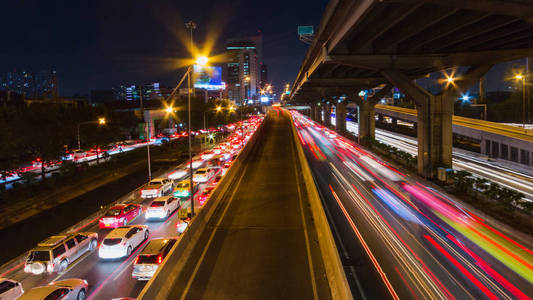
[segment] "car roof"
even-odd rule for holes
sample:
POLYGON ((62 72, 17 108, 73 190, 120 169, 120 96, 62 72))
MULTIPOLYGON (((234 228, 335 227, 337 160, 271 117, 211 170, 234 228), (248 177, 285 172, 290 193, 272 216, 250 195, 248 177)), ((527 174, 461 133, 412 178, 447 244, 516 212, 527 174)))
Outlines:
POLYGON ((161 181, 167 178, 161 177, 157 177, 159 178, 154 178, 150 181, 161 180, 161 181))
POLYGON ((128 206, 127 204, 117 204, 113 206, 109 209, 122 209, 128 206))
POLYGON ((199 168, 197 171, 197 172, 202 171, 206 171, 209 169, 207 168, 199 168))
POLYGON ((53 247, 57 245, 68 238, 71 235, 59 235, 55 236, 52 236, 43 241, 39 243, 38 244, 39 247, 53 247))
POLYGON ((52 285, 49 285, 45 286, 37 287, 25 292, 19 299, 43 299, 51 293, 56 290, 63 287, 60 287, 52 285))
POLYGON ((162 196, 157 198, 152 201, 152 202, 159 201, 165 201, 169 199, 170 198, 174 198, 174 196, 172 195, 165 195, 167 196, 162 196))
POLYGON ((125 227, 119 227, 115 229, 112 230, 105 238, 105 239, 110 238, 123 238, 125 235, 133 226, 132 227, 128 226, 123 226, 125 227))
POLYGON ((153 239, 149 241, 145 248, 141 251, 140 255, 146 255, 157 254, 161 252, 167 244, 170 241, 174 239, 166 238, 160 238, 158 239, 153 239))

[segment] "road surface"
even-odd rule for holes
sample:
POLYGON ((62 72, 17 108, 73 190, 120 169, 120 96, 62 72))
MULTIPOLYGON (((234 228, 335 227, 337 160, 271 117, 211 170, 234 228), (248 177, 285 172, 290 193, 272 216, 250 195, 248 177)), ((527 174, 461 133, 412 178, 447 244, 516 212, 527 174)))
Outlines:
MULTIPOLYGON (((483 219, 467 209, 462 204, 423 184, 415 177, 408 176, 386 164, 345 138, 326 132, 324 127, 313 122, 298 113, 294 113, 299 134, 320 192, 337 228, 351 228, 351 231, 339 230, 340 240, 349 245, 352 240, 357 240, 380 274, 390 296, 394 298, 433 299, 529 299, 533 293, 533 253, 530 245, 513 234, 496 227, 491 219, 483 219)), ((347 247, 344 258, 358 256, 347 247)), ((365 291, 373 288, 360 281, 365 291)), ((357 270, 359 277, 365 276, 365 272, 357 270)), ((370 299, 374 295, 365 295, 370 299)))
POLYGON ((327 299, 331 296, 325 275, 316 235, 307 200, 294 142, 291 135, 289 114, 281 110, 272 110, 266 119, 256 145, 251 151, 248 159, 243 162, 241 171, 227 192, 217 201, 225 201, 222 207, 218 207, 210 221, 211 226, 200 235, 198 244, 193 251, 196 255, 189 258, 175 285, 170 299, 327 299))

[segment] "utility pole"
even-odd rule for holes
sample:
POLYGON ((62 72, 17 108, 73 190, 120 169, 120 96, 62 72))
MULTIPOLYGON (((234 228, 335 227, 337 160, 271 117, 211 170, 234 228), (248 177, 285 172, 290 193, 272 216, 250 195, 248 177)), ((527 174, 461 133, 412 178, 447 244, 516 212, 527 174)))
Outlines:
MULTIPOLYGON (((190 194, 191 216, 191 220, 194 216, 194 205, 193 182, 193 177, 192 154, 192 149, 191 126, 191 75, 193 68, 191 65, 188 75, 188 136, 189 150, 189 154, 190 188, 189 190, 190 194)), ((190 30, 190 45, 191 53, 194 60, 193 45, 193 30, 197 28, 197 25, 193 21, 189 21, 189 22, 185 24, 186 28, 190 30)))
MULTIPOLYGON (((152 180, 151 179, 151 169, 150 152, 151 132, 150 123, 150 119, 147 123, 146 129, 147 145, 147 153, 148 173, 148 181, 152 180)), ((140 105, 141 113, 143 121, 147 121, 145 119, 143 103, 142 85, 139 86, 140 105)))

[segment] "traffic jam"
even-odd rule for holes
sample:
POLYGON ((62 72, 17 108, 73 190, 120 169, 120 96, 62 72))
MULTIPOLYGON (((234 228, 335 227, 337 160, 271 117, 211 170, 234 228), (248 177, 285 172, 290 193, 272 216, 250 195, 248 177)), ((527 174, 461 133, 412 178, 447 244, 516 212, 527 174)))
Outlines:
POLYGON ((27 253, 24 260, 6 269, 0 271, 0 299, 111 299, 137 296, 147 282, 154 274, 187 228, 190 221, 191 189, 193 193, 194 211, 198 212, 209 200, 211 194, 263 120, 263 116, 255 116, 235 124, 233 132, 213 147, 193 157, 192 164, 192 190, 190 176, 189 161, 169 170, 163 175, 153 179, 135 191, 121 203, 116 203, 92 220, 82 220, 75 230, 51 236, 38 244, 27 253))

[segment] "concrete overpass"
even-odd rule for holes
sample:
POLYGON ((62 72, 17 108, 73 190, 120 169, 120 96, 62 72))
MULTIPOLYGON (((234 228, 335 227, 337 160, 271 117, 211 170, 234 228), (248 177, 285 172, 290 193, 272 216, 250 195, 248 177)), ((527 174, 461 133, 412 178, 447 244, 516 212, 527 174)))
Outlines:
MULTIPOLYGON (((517 163, 533 169, 533 132, 526 131, 522 128, 481 120, 452 115, 452 130, 453 134, 461 135, 480 142, 481 153, 495 159, 500 159, 517 163)), ((407 121, 417 123, 417 111, 412 109, 383 105, 377 104, 374 111, 378 115, 388 116, 394 119, 407 121)))
POLYGON ((452 166, 452 120, 454 100, 475 83, 495 64, 533 55, 533 2, 520 1, 486 0, 459 1, 453 0, 397 0, 393 1, 373 0, 331 0, 327 6, 313 43, 310 47, 291 90, 291 100, 311 104, 314 118, 318 116, 316 103, 323 102, 320 108, 329 111, 330 105, 336 105, 339 130, 345 130, 345 102, 356 102, 359 106, 361 135, 373 137, 375 104, 395 85, 416 102, 417 109, 419 157, 418 170, 421 175, 433 178, 437 166, 452 166), (450 80, 437 95, 430 94, 411 80, 433 72, 437 72, 461 66, 468 67, 467 71, 450 80), (356 95, 362 89, 371 88, 385 84, 379 94, 362 99, 356 95))

